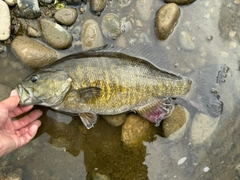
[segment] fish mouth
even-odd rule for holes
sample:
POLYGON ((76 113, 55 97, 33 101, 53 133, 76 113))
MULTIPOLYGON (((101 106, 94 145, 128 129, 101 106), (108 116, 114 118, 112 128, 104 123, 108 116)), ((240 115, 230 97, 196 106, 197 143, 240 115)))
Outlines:
POLYGON ((18 85, 16 88, 17 91, 20 97, 20 101, 19 104, 22 105, 32 105, 34 102, 33 94, 27 89, 22 86, 23 85, 18 85))

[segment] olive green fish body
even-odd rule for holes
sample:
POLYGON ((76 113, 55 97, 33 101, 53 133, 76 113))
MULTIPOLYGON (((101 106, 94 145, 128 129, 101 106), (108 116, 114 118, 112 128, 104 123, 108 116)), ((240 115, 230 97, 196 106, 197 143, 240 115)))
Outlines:
POLYGON ((113 53, 103 53, 92 57, 82 57, 61 62, 52 67, 54 69, 59 69, 65 71, 72 80, 71 89, 64 98, 60 106, 56 107, 56 109, 71 112, 93 112, 97 114, 116 114, 135 109, 157 98, 166 97, 172 97, 185 95, 190 90, 191 84, 191 80, 187 78, 184 78, 168 72, 160 70, 151 64, 141 59, 129 56, 119 53, 111 54, 113 53), (101 89, 99 95, 92 97, 82 97, 77 91, 89 87, 98 87, 101 89))

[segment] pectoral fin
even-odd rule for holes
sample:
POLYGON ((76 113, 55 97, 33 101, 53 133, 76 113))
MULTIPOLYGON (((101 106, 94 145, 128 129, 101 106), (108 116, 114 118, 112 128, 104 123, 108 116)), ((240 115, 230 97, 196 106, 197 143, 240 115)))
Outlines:
POLYGON ((79 113, 79 116, 86 128, 89 129, 93 127, 93 126, 97 121, 97 115, 94 113, 79 113))
POLYGON ((170 99, 168 98, 163 98, 165 99, 160 99, 160 100, 150 104, 148 104, 137 109, 136 110, 138 114, 152 122, 154 122, 156 126, 159 126, 161 121, 171 115, 172 111, 173 111, 174 107, 170 99))
POLYGON ((98 97, 101 91, 101 88, 99 87, 85 87, 87 88, 83 88, 76 90, 76 91, 80 97, 81 98, 91 98, 89 99, 93 98, 98 97))

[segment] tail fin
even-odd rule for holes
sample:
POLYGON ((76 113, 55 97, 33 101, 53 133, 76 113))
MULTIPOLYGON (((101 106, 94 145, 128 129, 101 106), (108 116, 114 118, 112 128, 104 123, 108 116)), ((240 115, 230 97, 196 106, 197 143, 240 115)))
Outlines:
POLYGON ((228 69, 229 68, 225 65, 209 65, 209 66, 193 73, 191 77, 193 81, 192 85, 191 90, 187 96, 187 98, 188 102, 200 111, 204 113, 213 117, 217 117, 222 113, 223 109, 223 103, 220 99, 220 97, 218 89, 217 89, 220 84, 224 82, 227 75, 228 69))

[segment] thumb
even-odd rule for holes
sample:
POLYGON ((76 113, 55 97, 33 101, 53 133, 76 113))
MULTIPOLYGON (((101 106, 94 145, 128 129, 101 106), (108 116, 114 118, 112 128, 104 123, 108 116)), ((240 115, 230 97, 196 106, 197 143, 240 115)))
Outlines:
POLYGON ((6 109, 8 109, 6 110, 11 111, 13 110, 18 106, 20 99, 16 90, 12 90, 9 98, 6 99, 1 102, 0 103, 0 109, 1 107, 6 109))

